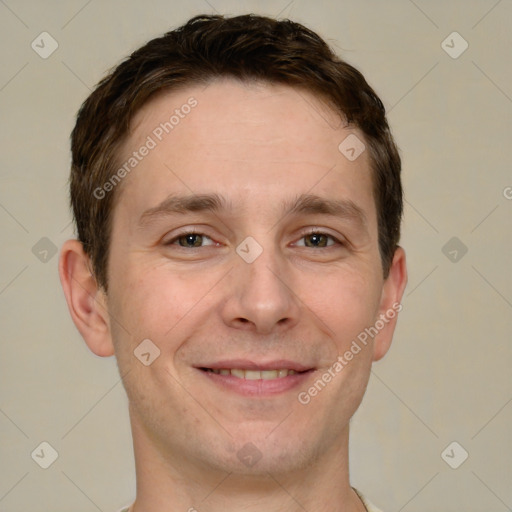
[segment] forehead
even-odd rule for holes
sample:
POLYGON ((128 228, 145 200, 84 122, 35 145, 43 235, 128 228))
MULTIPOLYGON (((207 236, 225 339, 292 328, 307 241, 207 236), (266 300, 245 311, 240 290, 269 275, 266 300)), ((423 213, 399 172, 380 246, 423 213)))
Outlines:
POLYGON ((297 158, 318 154, 326 149, 337 157, 339 133, 346 125, 345 121, 319 98, 310 92, 289 86, 264 82, 242 82, 227 78, 222 78, 205 85, 196 85, 169 92, 163 91, 141 108, 134 117, 131 124, 131 133, 123 147, 129 151, 143 143, 149 134, 158 145, 178 145, 184 149, 207 145, 217 150, 208 156, 223 156, 223 151, 228 150, 231 158, 243 158, 256 144, 266 145, 274 157, 280 154, 289 159, 290 146, 295 145, 293 151, 297 158), (298 147, 301 142, 309 143, 298 147), (325 144, 318 144, 322 140, 325 144))
MULTIPOLYGON (((171 193, 227 193, 229 200, 241 199, 240 206, 246 206, 248 197, 267 209, 280 196, 287 194, 291 197, 310 192, 331 197, 336 192, 350 198, 356 194, 363 203, 373 202, 370 166, 366 150, 354 161, 350 161, 340 150, 340 145, 347 137, 356 135, 362 144, 364 137, 357 129, 347 127, 343 119, 312 93, 288 86, 263 83, 242 83, 227 78, 204 85, 195 85, 175 91, 161 93, 146 104, 133 118, 130 134, 120 152, 120 160, 125 163, 144 147, 151 147, 128 174, 122 184, 122 195, 132 208, 144 209, 156 205, 171 193)), ((373 204, 367 204, 365 209, 373 209, 373 204)))

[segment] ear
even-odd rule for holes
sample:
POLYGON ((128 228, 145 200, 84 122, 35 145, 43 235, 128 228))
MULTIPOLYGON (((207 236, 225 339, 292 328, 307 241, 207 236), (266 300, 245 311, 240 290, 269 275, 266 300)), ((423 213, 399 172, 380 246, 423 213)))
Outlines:
POLYGON ((374 338, 373 353, 373 360, 378 361, 386 354, 390 347, 394 331, 396 326, 398 314, 402 308, 401 301, 405 287, 407 283, 407 273, 405 251, 399 246, 395 251, 388 276, 384 282, 379 309, 378 319, 376 321, 376 327, 382 327, 374 338))
POLYGON ((61 282, 70 313, 73 321, 91 351, 98 356, 106 357, 114 354, 114 347, 111 339, 109 319, 105 292, 98 285, 92 273, 89 257, 84 252, 82 243, 77 240, 67 240, 61 250, 59 264, 59 273, 61 282))

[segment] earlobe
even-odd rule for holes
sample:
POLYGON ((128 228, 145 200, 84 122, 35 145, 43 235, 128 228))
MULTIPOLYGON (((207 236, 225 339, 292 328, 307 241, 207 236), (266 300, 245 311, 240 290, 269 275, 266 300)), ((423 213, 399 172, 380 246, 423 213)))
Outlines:
POLYGON ((386 354, 390 347, 399 312, 402 310, 401 300, 407 283, 407 273, 405 252, 400 246, 395 251, 389 273, 384 283, 382 292, 378 318, 377 322, 381 321, 382 328, 374 339, 373 360, 378 361, 386 354))
POLYGON ((99 356, 106 357, 114 354, 114 349, 111 337, 108 312, 105 293, 99 287, 91 271, 90 261, 83 249, 82 243, 77 240, 67 240, 61 250, 59 264, 59 273, 61 282, 70 313, 74 323, 92 352, 99 356))

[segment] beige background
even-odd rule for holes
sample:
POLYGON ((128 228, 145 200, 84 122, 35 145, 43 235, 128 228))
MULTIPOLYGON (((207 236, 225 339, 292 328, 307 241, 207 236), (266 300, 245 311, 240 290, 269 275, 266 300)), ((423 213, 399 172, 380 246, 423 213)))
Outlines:
MULTIPOLYGON (((386 512, 482 512, 512 510, 512 381, 512 271, 512 161, 510 152, 512 125, 512 4, 511 0, 276 1, 197 0, 193 1, 72 1, 0 0, 0 110, 1 148, 0 157, 0 221, 2 237, 0 268, 1 353, 0 358, 0 511, 111 512, 134 498, 134 469, 126 400, 114 359, 100 359, 89 352, 69 318, 57 276, 57 256, 50 250, 73 235, 67 203, 68 139, 78 107, 105 71, 142 43, 200 13, 263 13, 296 19, 321 33, 348 61, 360 68, 382 97, 402 153, 407 204, 403 242, 408 256, 410 277, 394 345, 385 360, 376 364, 364 403, 353 421, 351 467, 353 483, 386 512), (45 471, 30 456, 43 440, 51 444, 60 456, 45 471), (31 48, 31 42, 45 30, 58 42, 58 49, 45 60, 31 48), (455 30, 470 46, 457 58, 450 57, 441 44, 455 30), (450 468, 440 455, 453 440, 460 444, 446 459, 455 465, 465 449, 470 457, 456 469, 450 468), (457 237, 459 246, 441 250, 452 237, 457 237), (461 258, 460 243, 469 249, 461 258)), ((453 36, 446 41, 452 54, 462 48, 463 41, 453 36)))

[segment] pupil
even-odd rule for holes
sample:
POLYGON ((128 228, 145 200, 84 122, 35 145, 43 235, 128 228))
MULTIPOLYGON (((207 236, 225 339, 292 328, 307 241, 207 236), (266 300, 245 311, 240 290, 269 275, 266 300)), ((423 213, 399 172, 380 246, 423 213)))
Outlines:
POLYGON ((180 244, 183 246, 193 247, 197 247, 201 245, 202 239, 203 238, 199 235, 195 234, 191 234, 184 236, 182 239, 184 243, 180 244))
POLYGON ((310 243, 311 246, 318 247, 324 247, 326 244, 326 239, 325 235, 317 234, 311 234, 313 235, 309 235, 310 243))

